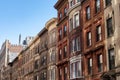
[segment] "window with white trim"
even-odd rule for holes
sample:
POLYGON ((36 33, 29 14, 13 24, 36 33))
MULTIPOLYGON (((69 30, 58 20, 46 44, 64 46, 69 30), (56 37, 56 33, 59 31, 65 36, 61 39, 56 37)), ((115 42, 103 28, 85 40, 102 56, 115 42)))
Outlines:
POLYGON ((52 69, 49 71, 50 73, 49 72, 50 76, 49 80, 55 80, 55 69, 56 68, 52 69))
POLYGON ((74 28, 78 27, 79 25, 79 13, 78 13, 74 15, 74 28))
POLYGON ((78 36, 79 37, 75 37, 71 42, 71 53, 73 53, 77 51, 80 51, 80 37, 78 36))
POLYGON ((88 61, 88 74, 92 74, 92 58, 89 58, 88 61))
POLYGON ((99 24, 96 28, 96 41, 101 41, 102 37, 102 33, 101 26, 99 24))
POLYGON ((87 32, 87 46, 91 46, 92 43, 92 39, 91 32, 87 32))
POLYGON ((81 69, 81 62, 79 61, 77 61, 70 64, 70 78, 73 79, 78 78, 82 76, 81 69))
POLYGON ((71 31, 76 28, 79 27, 80 23, 79 14, 79 12, 77 12, 71 17, 73 18, 70 18, 69 22, 70 26, 69 30, 71 31))

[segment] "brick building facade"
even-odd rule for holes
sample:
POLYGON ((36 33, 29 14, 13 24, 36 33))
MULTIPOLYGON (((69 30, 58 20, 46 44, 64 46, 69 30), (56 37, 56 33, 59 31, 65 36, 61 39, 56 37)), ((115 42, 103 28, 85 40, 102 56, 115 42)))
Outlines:
POLYGON ((106 70, 106 61, 105 44, 105 35, 104 18, 104 13, 103 0, 86 0, 84 1, 83 1, 81 5, 82 5, 82 20, 83 26, 82 24, 83 30, 82 29, 83 33, 83 40, 84 46, 83 50, 84 58, 84 74, 85 80, 100 80, 101 76, 106 70))
POLYGON ((67 11, 69 6, 68 5, 68 0, 58 0, 54 7, 56 8, 58 12, 58 16, 57 29, 58 33, 57 40, 57 50, 58 48, 57 55, 57 64, 56 62, 57 66, 57 80, 69 80, 69 56, 68 52, 69 54, 69 50, 68 35, 68 20, 67 11))
MULTIPOLYGON (((117 18, 119 15, 120 4, 119 0, 58 0, 54 7, 57 9, 57 18, 53 18, 48 21, 45 25, 45 26, 36 36, 26 48, 22 50, 18 56, 13 60, 7 68, 3 68, 4 72, 0 73, 1 74, 3 74, 1 79, 0 80, 109 80, 118 80, 120 79, 119 74, 120 73, 119 68, 119 56, 120 49, 119 43, 120 39, 118 35, 120 29, 119 28, 120 24, 119 23, 119 19, 117 18)), ((2 57, 1 62, 4 58, 2 53, 0 54, 2 57)), ((3 53, 6 51, 3 48, 3 53)))

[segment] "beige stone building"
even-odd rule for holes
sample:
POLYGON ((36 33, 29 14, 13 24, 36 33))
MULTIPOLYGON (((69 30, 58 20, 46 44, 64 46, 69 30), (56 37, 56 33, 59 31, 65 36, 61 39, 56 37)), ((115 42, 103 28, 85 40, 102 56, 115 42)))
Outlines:
POLYGON ((105 33, 106 38, 105 36, 106 40, 105 42, 106 44, 106 52, 107 64, 106 68, 107 72, 104 74, 102 75, 108 79, 109 77, 109 80, 120 80, 119 74, 120 76, 120 68, 119 70, 120 64, 120 54, 119 56, 120 50, 120 35, 119 37, 120 31, 120 0, 104 0, 104 13, 105 27, 106 35, 105 33))
POLYGON ((47 28, 48 32, 48 48, 47 61, 48 66, 47 71, 48 69, 47 75, 47 77, 48 75, 47 80, 56 80, 56 75, 57 77, 56 72, 57 74, 56 70, 57 72, 56 67, 57 69, 56 64, 56 59, 57 61, 56 57, 57 59, 56 54, 57 56, 56 52, 57 54, 57 49, 56 45, 57 41, 57 36, 56 38, 57 34, 57 27, 56 26, 57 22, 57 18, 53 18, 51 19, 46 23, 45 27, 47 28))

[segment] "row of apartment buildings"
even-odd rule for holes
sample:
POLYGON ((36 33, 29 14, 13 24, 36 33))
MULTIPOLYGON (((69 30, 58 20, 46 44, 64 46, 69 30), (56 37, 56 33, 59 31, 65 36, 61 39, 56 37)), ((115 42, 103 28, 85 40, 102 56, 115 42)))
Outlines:
POLYGON ((39 32, 31 43, 23 50, 22 50, 18 56, 13 62, 9 64, 10 68, 9 69, 5 71, 3 75, 5 76, 3 80, 120 80, 120 54, 119 56, 120 50, 120 39, 119 35, 120 25, 119 19, 120 21, 120 0, 58 0, 54 7, 56 8, 58 14, 58 18, 53 18, 48 21, 43 29, 39 32))

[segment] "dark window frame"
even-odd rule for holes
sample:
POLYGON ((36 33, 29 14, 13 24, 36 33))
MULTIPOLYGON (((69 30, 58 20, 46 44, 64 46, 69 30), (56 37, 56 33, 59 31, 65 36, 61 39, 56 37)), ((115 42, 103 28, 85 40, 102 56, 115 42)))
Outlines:
POLYGON ((68 36, 67 35, 67 25, 64 25, 64 37, 68 36))
POLYGON ((109 37, 113 35, 113 25, 112 20, 113 22, 112 17, 111 17, 106 20, 107 30, 107 36, 109 37))
POLYGON ((60 29, 59 32, 59 40, 63 39, 62 38, 62 29, 60 29))
POLYGON ((91 17, 91 11, 90 6, 87 6, 86 9, 86 20, 89 20, 91 17))
POLYGON ((109 63, 109 69, 111 70, 115 68, 115 53, 114 48, 108 50, 109 63), (114 53, 113 55, 111 52, 112 50, 114 53))
POLYGON ((105 0, 105 4, 106 6, 111 5, 111 1, 113 0, 105 0))
POLYGON ((87 43, 87 47, 91 46, 92 44, 92 34, 90 30, 88 33, 87 31, 87 37, 86 35, 87 39, 86 37, 87 41, 86 39, 87 43), (88 35, 91 34, 91 37, 88 35), (89 38, 90 38, 90 39, 89 40, 89 38))
POLYGON ((95 0, 95 13, 98 13, 100 11, 101 5, 101 1, 99 0, 95 0))

